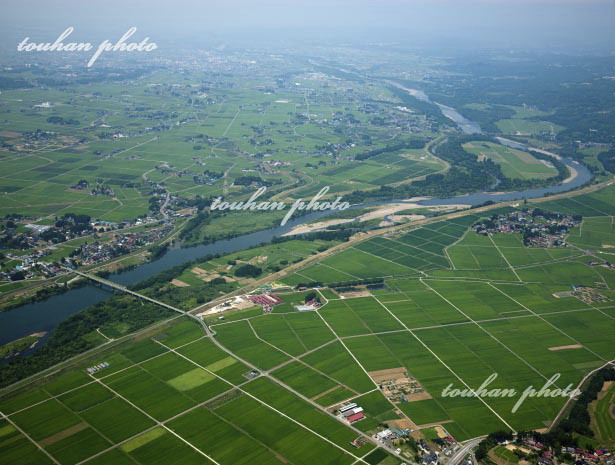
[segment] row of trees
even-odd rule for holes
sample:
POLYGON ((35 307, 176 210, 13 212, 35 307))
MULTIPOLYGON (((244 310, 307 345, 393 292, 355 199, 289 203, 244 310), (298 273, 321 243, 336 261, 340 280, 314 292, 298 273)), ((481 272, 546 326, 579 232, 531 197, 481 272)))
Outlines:
POLYGON ((386 153, 407 149, 420 149, 424 147, 428 140, 421 138, 415 138, 396 144, 392 145, 388 145, 385 147, 364 152, 360 153, 355 156, 355 160, 365 160, 376 156, 381 154, 386 153))
POLYGON ((92 348, 98 344, 94 339, 84 337, 97 329, 113 323, 120 323, 124 328, 124 333, 130 333, 149 325, 172 314, 170 310, 154 304, 141 302, 132 297, 125 295, 120 295, 92 306, 73 315, 59 324, 46 343, 31 355, 13 360, 3 367, 0 379, 0 386, 6 386, 92 348))
MULTIPOLYGON (((595 373, 583 390, 565 418, 560 421, 549 433, 539 433, 535 431, 518 431, 516 440, 520 441, 526 438, 530 438, 559 452, 562 446, 569 447, 578 447, 578 436, 594 437, 594 433, 590 426, 591 418, 589 412, 589 404, 596 399, 606 381, 615 381, 615 368, 609 366, 595 373)), ((509 431, 498 431, 488 435, 479 445, 475 453, 477 461, 485 459, 489 450, 499 443, 512 440, 514 435, 509 431)))

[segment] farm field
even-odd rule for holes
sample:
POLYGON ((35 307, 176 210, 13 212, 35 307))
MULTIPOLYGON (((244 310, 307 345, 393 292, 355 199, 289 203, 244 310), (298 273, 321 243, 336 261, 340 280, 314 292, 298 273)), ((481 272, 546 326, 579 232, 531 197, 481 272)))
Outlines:
POLYGON ((569 242, 581 248, 605 249, 603 251, 607 253, 614 252, 607 249, 615 249, 615 226, 614 221, 615 217, 611 216, 606 217, 598 217, 584 218, 582 225, 571 233, 568 237, 569 242))
MULTIPOLYGON (((441 424, 460 441, 501 429, 524 430, 546 428, 566 402, 562 397, 539 398, 497 397, 458 397, 450 391, 476 389, 488 378, 493 389, 511 389, 518 394, 529 386, 539 388, 557 375, 556 387, 574 386, 588 373, 613 358, 612 341, 615 337, 615 270, 590 265, 590 253, 612 236, 612 216, 587 217, 569 232, 569 247, 525 247, 519 233, 479 235, 472 228, 482 217, 472 214, 362 241, 299 270, 285 281, 299 283, 320 280, 319 289, 282 294, 284 302, 268 313, 254 307, 208 322, 216 340, 212 341, 194 321, 183 317, 165 328, 33 387, 0 399, 0 411, 5 416, 0 430, 10 441, 7 457, 34 457, 42 463, 52 458, 62 464, 120 462, 161 463, 171 455, 182 463, 313 463, 314 457, 326 457, 329 463, 355 463, 376 447, 370 443, 357 449, 348 444, 362 432, 370 435, 386 422, 407 421, 419 430, 441 424), (385 370, 403 374, 413 383, 414 391, 403 400, 386 397, 377 374, 385 370), (352 429, 329 414, 345 401, 360 404, 366 417, 352 429), (294 306, 316 291, 321 304, 316 310, 299 312, 294 306), (594 288, 593 301, 574 291, 579 285, 594 288), (84 368, 107 361, 109 366, 88 375, 84 368), (242 447, 231 447, 223 437, 242 447)), ((228 256, 198 265, 204 273, 226 267, 228 256)), ((240 259, 250 261, 266 252, 263 247, 240 253, 240 259)), ((297 242, 300 254, 313 250, 309 243, 297 242)), ((595 410, 598 424, 605 411, 600 403, 595 410)), ((274 261, 283 255, 275 248, 268 252, 274 261)), ((187 274, 179 277, 190 284, 192 278, 187 274)))
MULTIPOLYGON (((543 179, 557 175, 557 171, 553 166, 534 157, 530 153, 493 143, 489 142, 469 142, 462 145, 465 150, 476 155, 481 159, 488 158, 501 166, 503 175, 513 179, 543 179)), ((509 120, 512 121, 519 121, 523 122, 523 120, 509 120)))
POLYGON ((77 42, 66 48, 46 41, 59 17, 86 17, 77 1, 61 16, 55 3, 33 0, 37 8, 14 4, 6 12, 0 82, 0 465, 615 465, 615 239, 615 62, 603 2, 512 2, 415 2, 327 2, 326 10, 311 2, 243 2, 239 5, 163 2, 147 10, 124 2, 121 17, 100 13, 88 22, 93 36, 74 23, 75 41, 112 39, 133 14, 146 15, 116 43, 84 61, 92 44, 77 42))
MULTIPOLYGON (((372 89, 360 88, 355 97, 338 92, 339 82, 323 76, 323 82, 302 79, 302 91, 293 89, 273 95, 257 88, 265 77, 259 75, 239 76, 228 83, 228 87, 213 90, 194 107, 186 103, 186 98, 204 75, 194 71, 179 88, 169 73, 157 72, 131 87, 130 96, 117 84, 76 85, 69 93, 62 90, 39 91, 3 90, 1 115, 12 115, 3 125, 4 140, 18 152, 0 151, 0 192, 4 193, 0 202, 0 216, 13 213, 36 217, 40 221, 67 213, 86 214, 101 220, 117 222, 148 214, 152 188, 157 187, 179 197, 226 195, 245 197, 250 190, 248 185, 233 182, 252 173, 280 191, 294 186, 299 188, 295 195, 312 196, 325 184, 337 193, 401 182, 440 171, 446 166, 427 151, 393 151, 385 157, 373 157, 365 162, 350 160, 334 161, 320 147, 325 144, 340 144, 350 155, 364 151, 368 145, 344 143, 354 130, 342 135, 326 123, 341 105, 348 109, 343 117, 336 117, 336 122, 345 125, 355 121, 363 126, 360 132, 369 134, 369 147, 382 145, 390 138, 389 129, 371 123, 362 109, 361 100, 372 89), (265 153, 274 155, 280 166, 261 162, 265 153), (95 185, 109 187, 107 193, 93 193, 95 185), (81 180, 88 188, 77 188, 81 180), (311 91, 310 102, 303 95, 311 91), (302 115, 308 108, 310 113, 306 119, 302 115), (45 132, 45 136, 37 136, 36 130, 45 132)), ((426 129, 415 137, 432 136, 426 129)), ((382 112, 396 112, 383 105, 382 112)))
MULTIPOLYGON (((589 371, 613 357, 612 349, 606 349, 606 339, 615 337, 615 329, 612 324, 614 271, 588 265, 587 251, 576 245, 582 236, 595 243, 612 238, 610 216, 585 218, 568 236, 574 247, 542 248, 524 246, 519 234, 480 236, 467 228, 479 218, 469 215, 458 220, 440 222, 400 235, 387 235, 362 242, 343 252, 297 272, 287 282, 309 282, 300 278, 317 278, 331 286, 350 285, 335 283, 340 273, 353 273, 345 264, 357 261, 356 248, 390 264, 379 264, 373 273, 348 280, 361 284, 360 278, 384 278, 385 287, 350 298, 325 290, 327 303, 317 311, 365 372, 403 367, 420 383, 429 395, 427 399, 399 404, 402 411, 416 425, 447 422, 461 439, 504 426, 511 429, 539 429, 548 424, 565 402, 561 399, 530 399, 513 413, 513 400, 475 399, 475 405, 465 408, 470 402, 442 396, 443 389, 449 384, 475 388, 493 372, 499 375, 493 386, 515 388, 518 392, 529 385, 540 386, 553 375, 559 375, 558 385, 576 384, 589 371), (587 303, 569 293, 572 284, 596 287, 608 298, 602 303, 587 303), (396 266, 402 263, 423 276, 395 275, 396 266), (426 262, 414 268, 407 263, 421 252, 426 262)), ((303 381, 303 390, 310 384, 303 381)))
MULTIPOLYGON (((4 416, 0 426, 0 451, 3 464, 10 457, 20 463, 140 463, 224 464, 251 463, 292 463, 310 465, 319 456, 322 463, 351 464, 375 447, 369 444, 357 449, 348 445, 358 434, 308 403, 298 399, 288 390, 263 378, 252 381, 242 375, 251 369, 204 338, 202 328, 192 320, 181 320, 139 342, 128 345, 88 364, 107 361, 109 366, 87 376, 84 365, 70 370, 39 388, 24 391, 0 400, 0 410, 4 416), (274 441, 276 431, 284 431, 284 441, 274 441)), ((302 364, 306 370, 315 371, 302 364)))
POLYGON ((615 404, 615 383, 607 382, 600 393, 597 399, 590 408, 590 414, 592 417, 592 428, 598 438, 608 444, 615 442, 615 426, 613 420, 613 407, 615 404))

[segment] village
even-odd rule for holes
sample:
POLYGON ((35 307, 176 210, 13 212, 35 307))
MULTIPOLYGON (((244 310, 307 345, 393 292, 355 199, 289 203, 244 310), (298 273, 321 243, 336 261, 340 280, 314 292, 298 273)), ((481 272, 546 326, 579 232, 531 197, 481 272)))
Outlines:
POLYGON ((7 281, 18 281, 31 279, 50 278, 65 272, 58 264, 63 261, 70 266, 98 264, 121 255, 133 252, 140 248, 153 244, 168 235, 173 229, 173 225, 166 223, 158 227, 159 220, 155 218, 145 218, 117 223, 108 221, 94 220, 86 215, 76 215, 68 213, 50 222, 43 222, 42 218, 13 215, 0 221, 0 248, 7 251, 0 255, 0 279, 7 281), (76 245, 71 249, 71 240, 76 245))
POLYGON ((67 260, 68 263, 76 266, 81 265, 90 265, 102 263, 116 257, 130 253, 140 248, 153 244, 167 235, 174 227, 170 225, 166 225, 161 227, 138 232, 117 233, 113 235, 111 240, 107 242, 102 242, 96 241, 90 244, 86 243, 75 250, 67 260))
POLYGON ((567 247, 565 238, 572 228, 582 221, 581 215, 567 215, 560 213, 547 212, 537 208, 532 210, 515 211, 507 214, 495 215, 490 219, 474 224, 473 229, 477 234, 485 236, 501 233, 505 234, 522 233, 524 246, 533 247, 567 247))
POLYGON ((527 435, 518 434, 515 441, 500 441, 498 444, 515 453, 520 459, 524 458, 541 465, 557 465, 555 464, 580 465, 613 464, 613 459, 612 452, 606 448, 586 449, 579 447, 567 447, 563 446, 558 450, 548 447, 531 434, 527 435))

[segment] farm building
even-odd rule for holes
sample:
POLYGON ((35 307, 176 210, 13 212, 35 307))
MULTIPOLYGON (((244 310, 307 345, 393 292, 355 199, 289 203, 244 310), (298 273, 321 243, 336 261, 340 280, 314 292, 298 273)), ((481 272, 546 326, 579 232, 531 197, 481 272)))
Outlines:
POLYGON ((342 413, 355 408, 359 406, 356 403, 352 403, 339 408, 339 412, 342 413))
POLYGON ((264 307, 270 307, 274 306, 283 302, 280 298, 273 294, 263 294, 259 295, 251 295, 247 296, 250 301, 255 304, 260 305, 264 307))
POLYGON ((347 421, 351 424, 352 424, 365 418, 366 417, 362 414, 364 413, 356 413, 346 418, 347 421))

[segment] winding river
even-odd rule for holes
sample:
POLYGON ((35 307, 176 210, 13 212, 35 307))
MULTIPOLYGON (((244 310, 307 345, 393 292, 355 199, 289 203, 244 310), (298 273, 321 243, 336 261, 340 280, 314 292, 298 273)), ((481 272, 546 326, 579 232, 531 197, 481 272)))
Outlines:
MULTIPOLYGON (((111 297, 112 293, 92 285, 88 285, 45 300, 0 313, 0 345, 32 333, 46 331, 50 333, 63 320, 82 309, 111 297)), ((266 242, 289 231, 297 225, 323 217, 331 213, 326 211, 311 213, 289 221, 285 226, 280 226, 205 245, 186 248, 174 247, 158 259, 135 268, 112 276, 113 280, 124 285, 131 285, 177 265, 211 254, 223 254, 255 246, 266 242)), ((583 165, 575 163, 565 157, 561 161, 578 172, 577 176, 559 185, 516 192, 498 193, 480 192, 448 198, 434 198, 416 202, 427 206, 453 204, 463 204, 475 206, 490 200, 495 202, 517 200, 540 197, 546 194, 568 191, 582 186, 591 179, 591 172, 583 165)), ((465 134, 477 134, 482 132, 479 125, 465 118, 453 108, 436 103, 440 108, 445 116, 454 121, 465 134)), ((428 96, 423 92, 412 89, 405 89, 418 99, 430 101, 428 96)), ((500 142, 518 149, 527 150, 524 145, 511 141, 501 140, 500 142)), ((26 355, 42 345, 49 336, 48 333, 35 348, 26 351, 21 355, 26 355)), ((364 204, 352 208, 360 208, 374 204, 364 204)))

